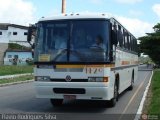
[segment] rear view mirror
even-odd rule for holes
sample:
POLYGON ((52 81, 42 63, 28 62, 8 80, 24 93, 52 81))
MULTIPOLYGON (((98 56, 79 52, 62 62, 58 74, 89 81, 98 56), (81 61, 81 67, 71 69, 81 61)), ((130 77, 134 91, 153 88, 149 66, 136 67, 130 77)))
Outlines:
POLYGON ((28 34, 27 39, 28 42, 31 46, 33 50, 34 48, 34 42, 35 42, 33 38, 34 37, 36 36, 36 26, 34 25, 30 25, 28 30, 28 34))

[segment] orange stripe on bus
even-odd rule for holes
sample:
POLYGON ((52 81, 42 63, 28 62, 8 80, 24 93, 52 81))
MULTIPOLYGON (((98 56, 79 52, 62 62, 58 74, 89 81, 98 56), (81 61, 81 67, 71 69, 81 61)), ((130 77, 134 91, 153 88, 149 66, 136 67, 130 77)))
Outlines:
POLYGON ((95 68, 104 67, 115 67, 115 64, 106 64, 102 65, 56 65, 56 68, 78 68, 91 67, 97 67, 95 68))
POLYGON ((140 62, 138 61, 123 61, 122 60, 121 65, 127 65, 134 64, 138 64, 140 62))
POLYGON ((115 64, 105 64, 103 65, 86 65, 86 67, 115 67, 115 64))
POLYGON ((86 66, 84 65, 56 65, 56 68, 84 68, 86 66))
POLYGON ((124 65, 129 65, 130 63, 130 61, 122 61, 121 64, 124 65))

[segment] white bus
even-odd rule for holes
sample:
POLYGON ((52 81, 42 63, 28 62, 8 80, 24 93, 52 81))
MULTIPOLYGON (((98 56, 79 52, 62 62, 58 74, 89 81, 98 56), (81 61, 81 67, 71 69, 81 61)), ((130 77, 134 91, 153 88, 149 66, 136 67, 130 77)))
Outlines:
MULTIPOLYGON (((74 14, 69 15, 65 14, 67 15, 56 16, 52 18, 44 18, 40 19, 36 26, 36 30, 34 58, 34 62, 36 66, 34 70, 36 94, 37 98, 49 98, 54 106, 59 106, 63 104, 63 100, 83 100, 100 101, 106 105, 115 106, 119 96, 124 90, 128 89, 132 90, 134 82, 137 79, 138 69, 137 41, 135 37, 119 23, 116 19, 112 18, 108 18, 105 14, 93 15, 86 15, 74 14)), ((32 27, 30 27, 28 37, 28 41, 30 41, 31 35, 32 27)))

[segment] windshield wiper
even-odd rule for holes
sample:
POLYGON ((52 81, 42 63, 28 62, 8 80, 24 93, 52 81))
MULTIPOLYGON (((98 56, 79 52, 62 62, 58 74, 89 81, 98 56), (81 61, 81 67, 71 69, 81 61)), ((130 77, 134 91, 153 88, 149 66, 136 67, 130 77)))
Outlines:
POLYGON ((67 52, 67 48, 63 48, 65 49, 54 49, 58 51, 53 59, 54 60, 56 61, 60 56, 63 56, 61 55, 67 52))

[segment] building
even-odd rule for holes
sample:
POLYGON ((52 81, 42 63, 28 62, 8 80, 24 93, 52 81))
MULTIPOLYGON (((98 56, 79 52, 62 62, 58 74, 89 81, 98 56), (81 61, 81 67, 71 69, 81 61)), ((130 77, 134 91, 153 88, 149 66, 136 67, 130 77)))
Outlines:
POLYGON ((18 41, 16 42, 25 42, 27 41, 27 37, 28 27, 20 25, 12 24, 4 23, 0 23, 0 43, 5 43, 14 42, 18 41))
POLYGON ((5 23, 0 23, 0 64, 4 63, 3 62, 4 56, 5 51, 8 49, 8 43, 17 43, 21 45, 29 46, 29 44, 27 42, 27 37, 28 27, 20 25, 5 23))
POLYGON ((31 63, 32 63, 33 59, 32 54, 32 52, 28 50, 8 50, 5 52, 4 59, 4 65, 27 65, 31 63))
POLYGON ((8 48, 8 44, 6 43, 0 43, 0 65, 4 64, 3 63, 4 54, 5 52, 8 48))

